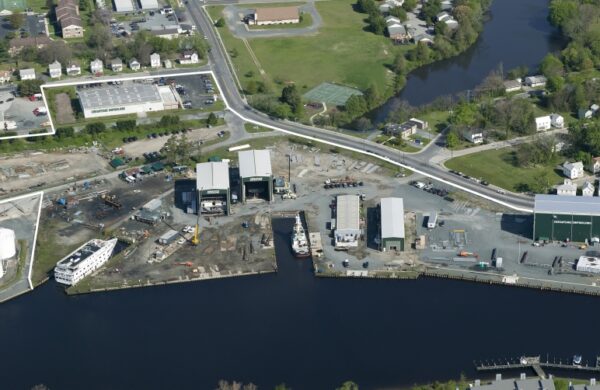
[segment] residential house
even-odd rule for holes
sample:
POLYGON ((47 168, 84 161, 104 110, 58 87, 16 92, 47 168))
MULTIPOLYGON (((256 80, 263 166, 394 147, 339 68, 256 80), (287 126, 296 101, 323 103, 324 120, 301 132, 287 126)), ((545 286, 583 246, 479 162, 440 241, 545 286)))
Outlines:
POLYGON ((541 131, 545 131, 551 128, 551 119, 550 115, 545 115, 547 116, 536 117, 535 119, 536 129, 538 132, 541 131))
POLYGON ((453 8, 453 0, 442 0, 440 4, 441 6, 441 10, 446 11, 451 11, 453 8))
POLYGON ((592 109, 593 114, 596 114, 600 109, 600 105, 596 104, 592 104, 590 107, 591 111, 592 109))
POLYGON ((121 72, 123 69, 123 63, 121 59, 120 58, 116 58, 111 60, 111 64, 110 64, 112 72, 121 72))
POLYGON ((36 77, 35 70, 31 68, 26 68, 28 69, 21 69, 19 72, 20 81, 21 80, 32 80, 36 79, 36 77))
POLYGON ((470 142, 474 144, 480 144, 484 142, 484 139, 482 131, 478 129, 466 129, 461 132, 463 133, 462 134, 463 138, 470 142))
POLYGON ((583 163, 579 161, 580 162, 575 162, 571 163, 567 161, 562 166, 563 174, 570 179, 575 179, 583 176, 584 172, 584 170, 583 163))
POLYGON ((141 66, 141 64, 134 58, 132 58, 129 62, 129 66, 132 70, 136 71, 140 70, 141 66))
POLYGON ((23 48, 28 47, 34 47, 38 49, 43 49, 47 45, 53 41, 47 36, 34 36, 36 37, 19 38, 15 38, 11 39, 9 43, 9 47, 8 51, 11 56, 15 56, 21 52, 23 48))
POLYGON ((593 183, 589 181, 586 181, 583 186, 582 189, 582 196, 594 196, 595 192, 595 187, 593 183))
POLYGON ((4 71, 0 71, 0 83, 3 84, 10 81, 12 73, 13 72, 6 70, 2 70, 4 71))
POLYGON ((171 69, 173 67, 172 62, 170 59, 165 59, 163 62, 163 67, 166 69, 171 69))
POLYGON ((394 25, 400 25, 402 24, 399 18, 398 18, 394 16, 387 16, 385 19, 386 24, 387 26, 394 25))
POLYGON ((427 34, 419 34, 413 36, 413 42, 418 44, 419 43, 423 43, 429 45, 433 45, 434 41, 432 36, 427 34))
POLYGON ((62 67, 61 63, 55 60, 55 61, 48 66, 49 76, 52 78, 60 78, 62 74, 62 67))
POLYGON ((600 157, 593 157, 591 160, 590 164, 588 166, 588 170, 593 173, 595 174, 600 173, 600 157))
POLYGON ((79 10, 79 5, 77 0, 60 0, 58 4, 55 8, 55 13, 56 19, 60 25, 63 39, 75 38, 82 38, 84 33, 83 26, 79 10))
POLYGON ((547 81, 546 77, 540 75, 536 75, 534 76, 529 76, 525 78, 525 84, 530 87, 534 88, 539 87, 545 87, 547 81))
POLYGON ((444 11, 437 14, 436 17, 437 22, 443 22, 447 20, 452 19, 452 17, 449 13, 444 11))
POLYGON ((113 0, 114 4, 114 8, 117 13, 124 13, 133 12, 135 9, 132 0, 113 0))
POLYGON ((578 111, 578 119, 588 119, 592 118, 593 114, 593 112, 591 109, 581 108, 578 111))
POLYGON ((184 65, 191 64, 195 64, 199 63, 199 57, 196 51, 186 50, 181 53, 179 60, 179 63, 184 65))
POLYGON ((428 122, 426 121, 415 118, 410 118, 409 122, 413 122, 417 127, 417 129, 422 130, 427 130, 429 127, 428 122))
POLYGON ((396 43, 406 43, 410 41, 411 37, 404 25, 392 25, 387 27, 388 32, 390 39, 391 39, 396 43))
POLYGON ((66 68, 66 71, 67 75, 72 76, 76 76, 81 75, 81 67, 78 62, 72 60, 66 68))
POLYGON ((386 0, 386 1, 382 3, 379 7, 379 11, 384 14, 388 14, 391 9, 402 6, 404 2, 404 0, 386 0))
POLYGON ((554 113, 552 113, 551 115, 550 113, 551 125, 551 126, 558 129, 562 129, 564 126, 564 117, 558 114, 554 113))
POLYGON ((458 28, 459 24, 455 19, 447 19, 449 20, 445 20, 444 22, 448 28, 452 29, 453 30, 457 28, 458 28))
POLYGON ((104 67, 103 62, 102 60, 96 58, 96 59, 90 62, 90 70, 93 75, 96 75, 103 74, 104 67))
POLYGON ((522 89, 522 85, 521 80, 506 80, 502 83, 504 83, 505 91, 507 93, 518 91, 522 89))
POLYGON ((577 194, 577 185, 572 182, 572 180, 568 179, 564 179, 564 180, 563 184, 557 186, 556 189, 556 194, 562 196, 576 196, 577 194))
POLYGON ((158 53, 154 53, 150 55, 150 64, 151 68, 159 68, 161 65, 160 55, 158 53))

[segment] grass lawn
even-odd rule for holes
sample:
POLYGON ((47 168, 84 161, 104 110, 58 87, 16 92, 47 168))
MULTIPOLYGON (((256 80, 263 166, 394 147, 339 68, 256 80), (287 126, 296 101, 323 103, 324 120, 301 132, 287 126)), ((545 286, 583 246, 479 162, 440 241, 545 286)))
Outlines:
POLYGON ((447 111, 432 111, 425 114, 419 115, 416 117, 419 119, 424 120, 428 122, 430 131, 436 132, 438 133, 444 130, 448 125, 448 119, 451 114, 447 111))
POLYGON ((454 158, 444 163, 447 168, 462 172, 467 175, 485 180, 492 184, 506 189, 512 191, 516 191, 524 184, 530 186, 535 186, 535 179, 544 173, 548 173, 551 185, 562 183, 562 177, 554 170, 554 166, 541 166, 529 168, 525 168, 516 166, 514 160, 514 151, 509 148, 490 150, 465 156, 454 158))
POLYGON ((272 129, 260 126, 250 123, 245 123, 244 125, 246 132, 251 133, 255 133, 268 132, 273 131, 272 129))
POLYGON ((268 25, 261 25, 263 26, 256 25, 252 25, 248 26, 250 30, 271 30, 286 29, 303 28, 311 26, 313 22, 311 13, 302 13, 300 22, 296 24, 290 24, 268 25))
POLYGON ((418 140, 420 141, 422 146, 426 146, 430 141, 431 143, 431 139, 420 136, 415 134, 410 137, 413 140, 418 140))
POLYGON ((374 141, 380 144, 405 152, 409 153, 413 153, 418 151, 421 149, 405 143, 399 145, 394 143, 393 141, 396 140, 396 137, 392 137, 388 135, 381 135, 376 137, 374 141))
POLYGON ((382 94, 387 88, 391 73, 387 72, 385 65, 392 62, 396 52, 408 50, 411 46, 394 46, 388 38, 364 31, 366 15, 353 11, 354 0, 317 1, 315 5, 323 20, 323 26, 319 29, 319 33, 313 36, 302 36, 290 38, 256 38, 248 40, 259 61, 271 79, 295 82, 303 93, 325 81, 333 82, 358 88, 364 90, 374 83, 382 94))

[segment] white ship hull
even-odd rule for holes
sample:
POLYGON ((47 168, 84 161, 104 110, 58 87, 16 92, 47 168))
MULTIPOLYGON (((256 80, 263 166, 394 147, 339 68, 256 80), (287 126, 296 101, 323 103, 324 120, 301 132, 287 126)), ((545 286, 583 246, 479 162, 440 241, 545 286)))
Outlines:
POLYGON ((297 214, 295 222, 291 239, 291 245, 292 251, 296 257, 306 257, 310 256, 310 250, 306 234, 301 221, 299 214, 297 214))
POLYGON ((67 285, 73 285, 77 283, 82 279, 92 273, 103 265, 109 260, 116 245, 117 238, 106 241, 94 239, 87 242, 58 262, 54 270, 54 274, 55 280, 59 283, 67 285), (81 259, 83 252, 92 245, 98 249, 88 253, 86 257, 81 259))

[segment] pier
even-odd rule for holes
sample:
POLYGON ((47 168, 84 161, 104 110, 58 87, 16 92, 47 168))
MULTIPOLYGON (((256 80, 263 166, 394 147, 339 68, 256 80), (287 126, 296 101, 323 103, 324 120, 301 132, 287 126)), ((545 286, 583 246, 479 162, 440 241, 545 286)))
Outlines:
POLYGON ((526 356, 516 359, 495 360, 482 362, 474 362, 477 371, 493 371, 510 370, 526 368, 533 369, 540 378, 546 378, 546 375, 543 369, 545 368, 565 370, 571 370, 589 372, 600 372, 600 356, 596 357, 595 365, 579 364, 575 364, 571 362, 565 363, 560 360, 551 360, 547 357, 544 361, 539 356, 526 356))

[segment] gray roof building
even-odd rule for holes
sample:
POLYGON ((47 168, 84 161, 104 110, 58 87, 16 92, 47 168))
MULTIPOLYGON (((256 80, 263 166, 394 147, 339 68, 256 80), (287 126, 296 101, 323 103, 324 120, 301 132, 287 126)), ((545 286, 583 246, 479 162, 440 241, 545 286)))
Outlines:
POLYGON ((212 162, 200 163, 196 165, 196 171, 197 177, 196 181, 198 190, 206 191, 213 190, 227 190, 230 188, 229 173, 229 164, 225 160, 220 162, 212 162))
POLYGON ((590 216, 588 215, 600 216, 600 197, 581 197, 552 195, 544 195, 539 194, 535 196, 534 213, 555 214, 562 214, 581 215, 590 216))
POLYGON ((249 150, 238 152, 239 170, 241 178, 260 177, 268 177, 272 176, 272 170, 269 150, 249 150))
POLYGON ((124 106, 152 102, 162 102, 160 93, 156 85, 148 84, 128 84, 126 85, 116 85, 92 88, 84 89, 78 91, 79 98, 83 109, 95 109, 107 107, 124 106))

